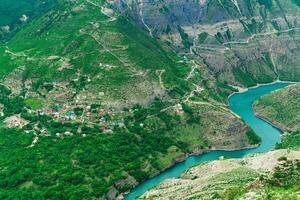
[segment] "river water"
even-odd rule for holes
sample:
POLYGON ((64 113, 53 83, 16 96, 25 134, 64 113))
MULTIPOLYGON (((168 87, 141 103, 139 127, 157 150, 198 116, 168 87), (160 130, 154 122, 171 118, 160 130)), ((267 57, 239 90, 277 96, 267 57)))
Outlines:
POLYGON ((188 169, 196 165, 198 165, 206 161, 218 160, 222 156, 228 158, 240 158, 248 154, 266 152, 274 148, 274 147, 280 140, 281 131, 267 122, 259 118, 254 115, 253 107, 253 103, 261 97, 275 90, 283 88, 289 85, 288 83, 280 83, 273 83, 275 84, 266 85, 255 88, 250 89, 245 92, 232 95, 229 100, 229 105, 230 109, 242 118, 255 132, 258 135, 262 138, 262 142, 260 146, 256 148, 244 150, 230 151, 213 151, 209 153, 197 156, 191 156, 184 161, 175 165, 169 169, 154 177, 140 184, 129 193, 125 198, 125 200, 133 200, 142 195, 147 191, 152 188, 156 186, 163 181, 170 178, 177 178, 184 172, 188 169))

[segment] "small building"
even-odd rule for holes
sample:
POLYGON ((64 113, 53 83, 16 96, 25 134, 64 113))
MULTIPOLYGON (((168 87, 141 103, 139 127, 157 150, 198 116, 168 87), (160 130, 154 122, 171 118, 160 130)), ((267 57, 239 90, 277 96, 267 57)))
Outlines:
POLYGON ((68 119, 73 119, 77 116, 76 115, 73 111, 70 111, 65 113, 65 117, 68 119))

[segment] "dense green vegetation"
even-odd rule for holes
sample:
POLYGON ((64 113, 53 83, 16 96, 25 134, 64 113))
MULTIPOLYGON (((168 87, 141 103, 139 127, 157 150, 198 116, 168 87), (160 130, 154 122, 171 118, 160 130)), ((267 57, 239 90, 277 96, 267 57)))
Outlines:
MULTIPOLYGON (((208 148, 206 142, 200 140, 199 136, 191 143, 179 134, 188 133, 183 130, 177 132, 178 124, 184 124, 184 120, 191 125, 189 129, 202 119, 187 105, 183 105, 186 119, 166 112, 158 112, 167 105, 157 98, 149 109, 138 105, 133 108, 133 115, 126 117, 125 122, 127 129, 118 128, 114 129, 114 134, 102 134, 98 126, 91 128, 79 123, 69 122, 55 122, 50 116, 34 116, 23 109, 29 102, 21 97, 6 97, 6 94, 11 92, 2 87, 1 103, 5 104, 4 117, 20 113, 22 117, 30 122, 23 130, 0 128, 0 167, 4 170, 0 171, 1 198, 8 199, 24 198, 33 199, 71 199, 94 198, 105 195, 113 186, 120 192, 126 191, 136 183, 144 180, 153 174, 171 165, 175 157, 191 151, 191 147, 208 148), (39 136, 38 143, 29 148, 34 137, 32 129, 34 124, 47 129, 48 137, 39 136), (78 134, 71 136, 62 134, 65 132, 75 132, 80 128, 87 136, 78 134), (154 115, 158 117, 148 117, 154 115), (23 132, 28 129, 28 133, 23 132), (61 134, 59 138, 57 133, 61 134)), ((189 133, 192 138, 194 133, 189 133)), ((35 101, 30 104, 35 105, 35 101)))
MULTIPOLYGON (((125 16, 121 16, 117 12, 108 17, 101 7, 105 1, 86 0, 70 1, 61 0, 45 1, 26 0, 21 2, 4 1, 0 6, 0 26, 10 25, 11 31, 7 33, 1 29, 0 40, 7 42, 0 49, 0 90, 0 102, 4 114, 0 118, 0 199, 67 199, 116 198, 111 193, 119 194, 128 190, 137 184, 173 164, 178 159, 190 153, 217 148, 243 147, 259 143, 260 139, 243 124, 224 109, 220 108, 219 103, 225 100, 232 89, 226 80, 216 80, 221 72, 214 74, 185 57, 178 56, 170 47, 140 29, 125 16), (20 130, 9 126, 3 122, 11 116, 17 116, 27 123, 20 130), (61 119, 45 112, 58 112, 63 106, 70 107, 70 111, 74 113, 76 120, 72 120, 61 113, 61 119), (21 23, 20 18, 23 14, 29 17, 27 23, 21 23), (229 125, 239 121, 240 127, 228 129, 229 125), (201 101, 199 105, 191 103, 191 99, 201 101), (86 117, 87 109, 91 118, 86 117), (102 126, 100 122, 108 122, 102 126)), ((239 82, 248 86, 261 82, 272 81, 276 76, 262 73, 254 77, 247 75, 253 71, 236 68, 233 73, 239 82)), ((181 26, 176 26, 184 48, 191 48, 192 40, 181 26)), ((228 27, 224 33, 217 32, 216 37, 222 44, 236 38, 228 27)), ((253 20, 244 25, 253 33, 260 32, 263 26, 259 23, 253 20)), ((232 12, 232 16, 240 16, 232 2, 222 0, 223 4, 232 12)), ((197 36, 201 44, 216 39, 204 32, 197 36)), ((268 70, 272 71, 271 58, 268 54, 263 62, 267 62, 268 70)), ((250 172, 249 181, 258 175, 250 172)), ((269 6, 267 1, 261 1, 261 5, 269 6)), ((164 13, 171 12, 166 6, 164 13)), ((239 174, 244 177, 242 172, 249 172, 241 170, 239 174)))
POLYGON ((49 0, 45 1, 39 0, 26 0, 18 1, 2 0, 0 6, 0 27, 9 26, 9 30, 10 31, 6 32, 0 29, 0 41, 3 40, 7 39, 13 35, 17 29, 18 29, 24 25, 25 23, 20 20, 23 14, 24 15, 28 17, 27 23, 28 22, 37 17, 41 15, 56 4, 56 0, 49 0))
POLYGON ((183 46, 186 48, 190 48, 190 47, 192 44, 190 41, 188 34, 186 34, 182 28, 182 27, 179 26, 177 27, 181 37, 183 46))
POLYGON ((299 149, 300 147, 300 132, 298 131, 295 132, 287 133, 283 138, 281 143, 277 144, 276 147, 278 149, 299 149))
POLYGON ((207 32, 203 32, 198 35, 198 40, 200 44, 204 43, 208 36, 208 33, 207 32))
MULTIPOLYGON (((91 127, 81 122, 63 121, 55 121, 52 116, 30 113, 27 109, 38 110, 47 104, 59 102, 53 95, 48 100, 47 95, 54 90, 54 82, 72 80, 78 71, 82 74, 77 82, 71 81, 69 87, 76 92, 91 90, 91 86, 99 90, 109 91, 112 99, 120 99, 119 94, 133 86, 135 82, 146 79, 150 81, 157 80, 155 69, 165 69, 163 76, 164 86, 170 88, 169 92, 171 97, 182 98, 190 89, 188 83, 182 79, 187 72, 188 66, 175 63, 177 57, 167 49, 138 29, 125 18, 121 17, 115 21, 101 24, 97 32, 123 36, 115 41, 127 46, 125 56, 122 51, 111 54, 93 40, 99 36, 76 33, 78 26, 85 26, 87 20, 106 20, 106 17, 97 12, 83 11, 65 16, 61 11, 69 8, 70 4, 64 4, 57 8, 57 15, 48 13, 18 33, 8 44, 8 48, 16 53, 25 52, 27 58, 7 54, 4 49, 0 61, 5 68, 1 69, 0 73, 3 78, 15 69, 18 64, 26 64, 25 68, 21 75, 22 81, 29 80, 33 82, 30 91, 35 93, 39 98, 34 97, 24 98, 25 88, 21 88, 21 93, 8 96, 13 93, 6 87, 1 85, 0 103, 4 105, 4 115, 2 119, 18 114, 29 123, 20 130, 0 128, 1 154, 1 177, 1 198, 8 199, 26 198, 31 199, 70 199, 97 198, 105 195, 110 190, 116 189, 118 193, 126 191, 133 186, 174 163, 176 157, 192 152, 196 148, 209 148, 213 143, 203 136, 211 132, 210 125, 205 125, 210 119, 202 120, 202 116, 207 115, 207 107, 202 113, 187 105, 183 105, 184 112, 182 116, 169 112, 159 112, 171 104, 158 98, 148 108, 137 104, 131 108, 132 112, 127 114, 124 118, 126 129, 117 127, 113 128, 113 134, 104 134, 102 128, 97 125, 91 127), (73 68, 58 73, 62 60, 47 60, 52 55, 63 55, 70 58, 73 68), (130 66, 134 66, 139 70, 150 70, 149 75, 135 80, 123 61, 124 57, 130 66), (102 62, 123 67, 116 67, 110 70, 94 67, 96 62, 102 62), (100 74, 103 78, 89 83, 86 76, 95 77, 100 74), (38 142, 31 147, 35 134, 39 137, 38 142), (102 49, 102 55, 93 50, 98 48, 102 49), (83 54, 81 58, 76 57, 78 53, 83 54), (60 24, 53 27, 53 23, 60 24), (45 65, 52 66, 45 69, 45 65), (79 129, 84 134, 79 134, 79 129), (30 57, 35 59, 26 59, 30 57)), ((74 113, 80 116, 84 111, 77 106, 74 113)), ((109 119, 111 116, 106 113, 103 118, 109 119)), ((99 106, 91 104, 91 110, 99 106)), ((134 89, 135 95, 141 94, 134 89)), ((89 30, 88 34, 93 34, 93 30, 89 30)), ((222 113, 216 109, 216 113, 222 113)))
POLYGON ((245 186, 241 187, 231 187, 224 192, 221 197, 221 199, 238 199, 242 197, 247 193, 254 192, 258 195, 264 198, 272 200, 279 199, 286 199, 290 200, 297 199, 297 192, 300 186, 300 162, 296 160, 289 160, 285 157, 278 158, 279 164, 275 167, 274 171, 268 174, 263 174, 259 177, 259 181, 255 181, 247 184, 253 185, 251 186, 259 185, 259 190, 257 190, 253 187, 253 188, 245 186))
POLYGON ((246 133, 246 134, 249 139, 250 143, 250 144, 254 145, 260 143, 261 142, 261 138, 257 135, 255 134, 253 130, 251 130, 246 133))
MULTIPOLYGON (((154 133, 146 133, 137 137, 130 133, 118 131, 112 136, 103 135, 87 136, 85 139, 80 136, 67 137, 63 139, 54 139, 50 137, 40 138, 39 144, 33 148, 25 148, 30 145, 32 134, 27 134, 14 130, 9 130, 1 129, 0 133, 1 149, 1 167, 7 168, 1 171, 1 179, 0 183, 1 187, 1 199, 8 199, 24 198, 31 199, 77 199, 97 197, 101 196, 106 193, 111 186, 119 180, 131 175, 138 181, 143 180, 152 173, 148 171, 141 171, 140 169, 145 167, 142 160, 149 160, 152 167, 158 165, 157 160, 158 153, 165 153, 170 145, 175 143, 171 140, 166 138, 158 132, 154 133)), ((130 186, 126 184, 118 187, 119 191, 126 191, 130 186)))
POLYGON ((272 93, 272 94, 262 97, 255 105, 255 109, 258 114, 263 116, 267 118, 276 124, 288 131, 292 132, 296 132, 300 130, 300 116, 299 112, 300 104, 299 106, 300 96, 299 94, 300 90, 300 84, 294 84, 284 89, 272 93))

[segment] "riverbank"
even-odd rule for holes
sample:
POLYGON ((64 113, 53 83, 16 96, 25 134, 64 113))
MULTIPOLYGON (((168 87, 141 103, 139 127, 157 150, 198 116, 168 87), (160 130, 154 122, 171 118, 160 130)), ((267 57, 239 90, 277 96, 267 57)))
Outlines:
POLYGON ((238 150, 234 149, 223 151, 219 151, 216 149, 209 149, 209 151, 203 154, 196 156, 190 156, 190 154, 185 156, 180 159, 181 162, 178 163, 162 172, 158 175, 140 184, 132 190, 128 194, 125 198, 127 200, 133 200, 142 195, 147 191, 152 188, 156 186, 163 181, 167 179, 177 178, 188 169, 195 166, 207 161, 218 160, 223 157, 230 158, 240 158, 245 156, 249 154, 265 152, 273 149, 280 140, 282 132, 270 123, 260 119, 254 114, 252 104, 258 99, 262 96, 266 95, 275 90, 280 89, 289 85, 282 82, 276 82, 265 84, 260 86, 252 87, 252 90, 248 89, 242 93, 234 93, 236 95, 229 99, 229 107, 231 111, 242 117, 242 118, 262 139, 262 144, 258 146, 251 146, 250 149, 246 148, 247 149, 238 150))
POLYGON ((240 94, 246 92, 251 89, 259 88, 259 87, 271 85, 278 83, 282 83, 295 84, 300 82, 289 81, 285 81, 277 80, 272 82, 266 83, 259 83, 254 86, 249 87, 245 88, 244 88, 237 86, 230 86, 232 87, 238 90, 239 90, 239 91, 231 93, 227 98, 228 101, 232 96, 236 94, 240 94))
MULTIPOLYGON (((157 173, 155 173, 152 175, 147 179, 142 182, 139 182, 138 185, 142 184, 151 179, 155 177, 160 175, 168 170, 172 169, 176 164, 179 164, 184 162, 189 158, 193 156, 199 156, 207 154, 213 152, 221 151, 225 152, 229 152, 243 150, 248 150, 256 148, 260 145, 262 144, 260 142, 259 144, 251 145, 245 147, 239 148, 232 148, 224 149, 220 148, 202 149, 195 149, 193 152, 185 154, 186 155, 179 156, 175 158, 172 164, 162 169, 157 173)), ((132 190, 132 189, 128 191, 120 194, 117 198, 117 200, 121 200, 126 199, 126 195, 128 195, 132 190)), ((219 159, 223 159, 222 155, 221 157, 220 155, 219 159)))
POLYGON ((274 124, 286 132, 294 132, 300 130, 300 117, 299 112, 300 106, 299 101, 300 103, 300 84, 292 84, 285 89, 278 91, 274 92, 259 99, 254 106, 254 111, 257 115, 266 120, 274 124))
POLYGON ((233 151, 246 150, 253 149, 259 146, 260 146, 261 143, 258 143, 258 144, 246 146, 241 148, 225 148, 227 149, 222 148, 218 148, 202 149, 199 150, 197 149, 190 153, 184 154, 186 155, 179 156, 175 158, 174 157, 174 161, 170 166, 166 167, 160 171, 160 172, 149 177, 152 178, 158 175, 171 168, 176 164, 184 162, 186 159, 192 156, 199 156, 215 151, 220 151, 229 152, 233 151))
MULTIPOLYGON (((221 196, 227 190, 234 192, 231 188, 239 188, 238 190, 247 196, 247 193, 254 192, 260 195, 260 189, 262 189, 264 185, 258 183, 257 181, 261 175, 272 173, 277 165, 282 162, 277 159, 285 157, 289 160, 296 160, 300 158, 300 150, 275 150, 260 154, 249 155, 239 159, 231 159, 217 160, 193 167, 187 171, 179 178, 166 180, 157 187, 146 192, 142 197, 157 199, 157 200, 172 199, 178 199, 182 200, 193 199, 212 199, 211 197, 217 193, 221 196), (259 187, 249 187, 249 184, 254 185, 259 187)), ((254 198, 239 198, 242 199, 258 199, 252 196, 254 198)), ((219 199, 229 199, 227 198, 216 198, 219 199)))
POLYGON ((255 106, 253 106, 254 112, 255 115, 259 118, 263 120, 273 126, 278 129, 284 133, 289 132, 288 128, 287 128, 275 121, 260 114, 255 110, 255 106))

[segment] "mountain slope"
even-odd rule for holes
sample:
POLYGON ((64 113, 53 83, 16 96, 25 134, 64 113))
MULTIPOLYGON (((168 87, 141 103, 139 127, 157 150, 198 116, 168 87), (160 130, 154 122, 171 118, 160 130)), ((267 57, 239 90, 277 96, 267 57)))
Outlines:
POLYGON ((81 0, 75 1, 58 0, 57 5, 41 16, 27 24, 6 43, 0 47, 0 144, 0 198, 7 199, 23 198, 28 199, 114 199, 140 182, 181 160, 191 153, 200 153, 214 149, 238 149, 257 145, 258 141, 253 141, 248 136, 254 133, 239 119, 235 116, 222 104, 214 99, 224 100, 233 88, 220 84, 224 91, 212 90, 207 86, 218 83, 210 72, 190 59, 179 56, 167 45, 149 36, 126 17, 103 7, 104 1, 81 0))
POLYGON ((164 199, 168 198, 175 199, 268 199, 299 199, 299 177, 300 170, 299 165, 300 151, 299 112, 299 94, 300 84, 294 84, 282 89, 274 92, 261 98, 255 103, 254 107, 257 114, 284 129, 290 131, 283 136, 282 142, 276 145, 276 150, 261 154, 252 155, 242 159, 233 159, 214 161, 206 163, 188 170, 180 178, 167 180, 157 186, 146 193, 141 199, 164 199))
MULTIPOLYGON (((273 0, 272 8, 263 1, 237 1, 241 8, 226 1, 173 1, 155 1, 151 4, 147 1, 120 1, 118 5, 114 1, 82 0, 58 0, 56 6, 42 7, 34 7, 34 20, 30 20, 12 34, 0 48, 0 198, 7 199, 114 199, 146 179, 182 160, 192 153, 198 154, 215 149, 238 149, 256 146, 259 140, 248 137, 254 134, 244 122, 229 111, 225 104, 228 95, 235 90, 231 85, 243 86, 274 80, 278 78, 295 79, 299 78, 297 69, 298 35, 297 29, 298 9, 290 0, 282 8, 273 0), (191 17, 198 13, 202 14, 197 18, 191 17), (195 6, 195 2, 201 3, 200 8, 195 6), (154 20, 149 20, 146 16, 152 16, 154 20), (269 52, 271 42, 275 44, 269 52), (294 16, 286 16, 287 11, 294 16), (240 13, 248 18, 240 18, 240 13), (263 24, 256 26, 257 21, 263 24), (138 25, 146 29, 141 30, 138 25)), ((19 12, 12 13, 3 24, 13 23, 19 18, 19 12)))
POLYGON ((22 27, 27 24, 35 18, 37 18, 46 12, 47 10, 56 5, 56 0, 50 0, 46 1, 38 0, 30 0, 16 1, 2 0, 0 6, 0 42, 6 41, 18 30, 22 27))
POLYGON ((278 79, 283 80, 291 80, 295 81, 299 80, 300 69, 298 64, 299 44, 294 41, 299 41, 299 19, 300 9, 298 1, 290 0, 269 0, 265 1, 247 0, 241 0, 229 1, 221 0, 217 1, 213 0, 193 1, 157 1, 151 2, 142 0, 138 1, 123 0, 121 1, 110 1, 109 7, 113 7, 132 17, 137 23, 151 34, 170 44, 180 53, 193 58, 213 72, 213 73, 220 82, 225 84, 250 86, 260 83, 270 82, 278 79))
POLYGON ((255 105, 255 111, 261 116, 273 122, 279 126, 286 130, 293 131, 300 131, 300 115, 298 111, 300 107, 299 108, 300 94, 300 84, 296 84, 282 90, 274 92, 272 94, 262 97, 255 105))
POLYGON ((300 84, 294 84, 282 90, 274 92, 271 94, 263 97, 254 105, 255 111, 258 115, 277 125, 279 127, 287 131, 288 133, 284 135, 282 143, 278 145, 278 148, 295 148, 300 145, 300 116, 299 112, 300 90, 300 84))

